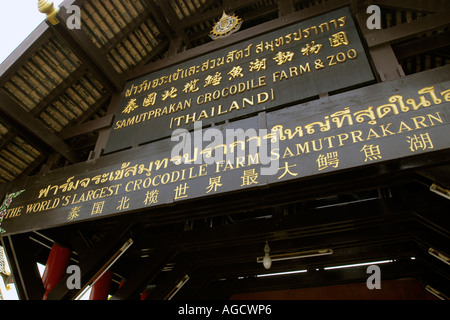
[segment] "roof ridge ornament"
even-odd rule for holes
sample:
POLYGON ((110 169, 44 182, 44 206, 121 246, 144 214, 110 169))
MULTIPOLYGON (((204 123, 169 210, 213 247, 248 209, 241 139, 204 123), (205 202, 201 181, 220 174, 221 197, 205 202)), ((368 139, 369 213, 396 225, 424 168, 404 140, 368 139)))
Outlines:
POLYGON ((54 25, 58 24, 60 22, 59 21, 56 16, 59 12, 60 10, 59 8, 55 8, 53 3, 52 1, 44 0, 39 0, 38 3, 38 8, 41 13, 45 13, 47 15, 47 19, 54 25))
POLYGON ((235 15, 236 14, 231 15, 227 15, 224 10, 222 16, 217 23, 216 23, 211 31, 209 36, 214 40, 215 40, 226 37, 239 30, 242 24, 243 20, 235 15))

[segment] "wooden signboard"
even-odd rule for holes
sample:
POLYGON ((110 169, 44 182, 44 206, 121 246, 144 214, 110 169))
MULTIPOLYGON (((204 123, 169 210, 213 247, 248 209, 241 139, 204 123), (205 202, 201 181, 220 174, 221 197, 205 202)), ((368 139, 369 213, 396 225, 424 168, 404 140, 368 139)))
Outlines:
POLYGON ((152 215, 152 208, 213 195, 275 185, 279 183, 370 165, 382 164, 387 161, 434 152, 450 148, 450 65, 386 83, 377 84, 267 113, 263 112, 255 116, 215 127, 196 130, 192 132, 182 131, 173 139, 166 139, 103 157, 93 161, 59 169, 44 175, 29 179, 22 192, 15 197, 2 214, 0 226, 5 234, 19 233, 145 210, 147 214, 152 215))
POLYGON ((205 126, 214 123, 218 123, 301 101, 325 93, 332 92, 373 81, 374 77, 355 24, 347 7, 249 40, 158 71, 128 82, 122 96, 105 153, 108 153, 171 136, 174 130, 179 128, 194 129, 194 121, 201 121, 205 126))

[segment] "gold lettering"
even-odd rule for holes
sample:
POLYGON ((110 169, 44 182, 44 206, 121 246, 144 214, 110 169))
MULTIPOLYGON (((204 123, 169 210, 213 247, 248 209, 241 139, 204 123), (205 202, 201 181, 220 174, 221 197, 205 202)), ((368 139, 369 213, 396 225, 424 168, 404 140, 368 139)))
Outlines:
POLYGON ((71 195, 67 196, 63 196, 63 201, 62 206, 66 206, 70 203, 71 195))
POLYGON ((388 134, 390 135, 394 135, 396 134, 392 132, 387 129, 393 124, 391 123, 390 123, 386 125, 382 125, 380 126, 383 132, 383 137, 387 136, 388 134), (388 127, 385 127, 386 126, 388 127))
POLYGON ((258 164, 260 163, 259 160, 259 153, 257 153, 253 155, 249 154, 248 157, 248 164, 250 165, 254 164, 258 164))
POLYGON ((165 184, 169 183, 169 182, 171 178, 170 174, 168 173, 164 173, 161 178, 161 184, 165 185, 165 184))
MULTIPOLYGON (((273 161, 278 160, 280 157, 279 151, 281 151, 277 148, 272 150, 271 151, 271 158, 269 158, 273 161)), ((259 162, 259 156, 258 158, 258 164, 259 162)), ((249 164, 251 164, 250 162, 249 160, 249 164)), ((257 154, 258 156, 260 155, 258 154, 257 154)))
POLYGON ((197 120, 198 121, 203 118, 208 119, 209 117, 206 111, 207 110, 203 110, 200 114, 197 120))
POLYGON ((280 73, 281 75, 280 71, 277 71, 272 74, 272 78, 274 83, 277 82, 277 78, 278 80, 280 73))
POLYGON ((361 138, 362 132, 363 131, 357 130, 358 131, 353 131, 349 133, 352 135, 353 143, 361 142, 365 141, 361 138))
POLYGON ((300 66, 300 74, 302 74, 306 72, 311 72, 310 64, 308 62, 305 66, 301 65, 300 66))
POLYGON ((322 139, 317 139, 319 140, 313 140, 312 143, 314 152, 315 151, 321 151, 323 147, 322 143, 322 139), (320 148, 316 146, 316 141, 320 142, 320 148))
POLYGON ((290 71, 290 75, 291 79, 294 75, 297 76, 298 76, 298 71, 297 67, 292 67, 288 70, 290 71))
POLYGON ((305 142, 302 146, 302 144, 296 144, 297 150, 297 155, 310 153, 309 144, 309 142, 305 142))
POLYGON ((431 124, 431 126, 434 126, 435 125, 433 121, 433 119, 437 121, 442 124, 443 124, 443 121, 439 113, 440 112, 436 112, 436 116, 430 115, 432 114, 427 114, 427 116, 431 124))
POLYGON ((411 128, 402 121, 401 121, 400 125, 400 129, 399 129, 398 133, 402 133, 405 130, 409 131, 413 131, 413 129, 411 128))
MULTIPOLYGON (((86 201, 90 201, 92 200, 92 196, 94 193, 94 190, 89 190, 88 192, 86 201)), ((95 190, 95 191, 100 190, 102 189, 99 189, 95 190)))
POLYGON ((216 173, 220 172, 220 170, 222 167, 224 163, 224 162, 222 159, 221 161, 217 161, 216 164, 216 171, 215 171, 216 173))
POLYGON ((132 181, 128 182, 125 186, 125 191, 128 192, 132 191, 133 190, 128 188, 131 183, 131 186, 134 182, 135 181, 132 181))
POLYGON ((288 156, 291 157, 295 156, 294 155, 290 149, 288 148, 290 147, 286 147, 285 151, 282 158, 284 159, 285 158, 288 156))
POLYGON ((194 167, 190 167, 189 170, 189 174, 188 179, 191 179, 197 177, 197 174, 193 175, 192 170, 193 172, 194 167))
POLYGON ((425 124, 424 125, 424 121, 427 119, 423 116, 420 116, 412 118, 413 121, 415 125, 416 129, 420 129, 422 125, 423 128, 427 128, 429 126, 425 124))
POLYGON ((245 157, 237 157, 236 160, 236 168, 245 167, 245 157))
POLYGON ((199 172, 198 176, 200 176, 198 177, 203 176, 207 174, 206 170, 207 164, 203 164, 202 165, 201 164, 199 168, 199 172))
POLYGON ((28 204, 26 209, 26 213, 36 213, 56 208, 59 204, 60 202, 60 198, 56 198, 52 200, 46 200, 41 202, 30 204, 28 204))
POLYGON ((280 81, 285 80, 283 79, 288 79, 287 73, 286 72, 282 70, 280 73, 280 81))
POLYGON ((217 115, 221 115, 227 113, 228 111, 229 110, 222 111, 222 105, 219 105, 218 108, 219 111, 217 115))
POLYGON ((142 185, 144 189, 149 189, 147 188, 151 187, 152 179, 149 177, 145 179, 144 180, 142 184, 142 185))
POLYGON ((264 103, 265 102, 269 100, 269 94, 266 92, 261 92, 263 93, 258 93, 257 96, 258 104, 264 103))
POLYGON ((264 76, 262 76, 258 78, 258 86, 254 88, 262 87, 260 86, 265 86, 267 84, 266 81, 266 77, 264 76))
POLYGON ((344 134, 346 133, 342 134, 337 135, 337 136, 339 140, 339 146, 343 146, 343 144, 344 146, 343 141, 348 140, 349 137, 348 134, 344 134))
POLYGON ((237 102, 235 101, 233 101, 231 105, 231 106, 228 111, 237 110, 241 109, 240 108, 237 102))
POLYGON ((20 206, 20 207, 9 209, 8 208, 7 213, 4 218, 5 219, 6 219, 14 217, 20 216, 22 212, 23 206, 20 206))
POLYGON ((369 140, 373 138, 380 138, 380 137, 375 131, 373 128, 370 128, 369 131, 369 133, 366 140, 369 140))
POLYGON ((178 181, 178 180, 180 176, 180 172, 178 171, 173 171, 171 174, 171 178, 170 183, 172 183, 178 181))
POLYGON ((233 170, 234 168, 230 160, 229 159, 226 163, 225 167, 223 171, 229 170, 233 170))
POLYGON ((245 104, 247 103, 252 106, 254 105, 254 95, 253 97, 252 95, 251 100, 246 98, 243 98, 242 102, 243 106, 241 107, 245 108, 246 106, 245 104))
POLYGON ((191 115, 187 114, 185 118, 185 124, 188 124, 191 120, 191 122, 195 122, 196 113, 195 112, 191 115))
POLYGON ((160 181, 157 183, 155 182, 158 177, 160 180, 161 177, 161 175, 156 175, 153 179, 153 186, 155 186, 155 187, 159 185, 160 183, 160 181))
POLYGON ((329 149, 334 147, 331 140, 335 138, 335 136, 331 136, 329 137, 325 137, 324 140, 327 140, 328 144, 328 147, 329 149))

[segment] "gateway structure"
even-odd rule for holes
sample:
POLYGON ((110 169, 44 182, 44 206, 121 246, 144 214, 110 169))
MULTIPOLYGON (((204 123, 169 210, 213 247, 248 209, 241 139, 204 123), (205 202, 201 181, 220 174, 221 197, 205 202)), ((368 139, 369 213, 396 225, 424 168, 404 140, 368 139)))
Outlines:
POLYGON ((43 0, 39 7, 49 16, 0 67, 1 191, 4 200, 0 220, 1 242, 11 265, 12 274, 20 299, 75 299, 91 287, 91 299, 326 299, 446 299, 449 295, 449 181, 448 177, 450 100, 448 7, 447 1, 366 1, 329 0, 227 1, 149 0, 67 1, 57 10, 43 0), (381 287, 368 285, 367 266, 378 265, 381 287), (42 279, 38 272, 37 262, 46 266, 42 279), (79 29, 67 22, 79 17, 79 29), (79 8, 78 17, 66 8, 79 8))

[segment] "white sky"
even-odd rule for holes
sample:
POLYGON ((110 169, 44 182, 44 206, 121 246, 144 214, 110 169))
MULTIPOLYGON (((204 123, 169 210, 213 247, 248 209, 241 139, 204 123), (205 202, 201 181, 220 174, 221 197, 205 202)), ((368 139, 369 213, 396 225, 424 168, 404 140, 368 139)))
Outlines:
MULTIPOLYGON (((45 19, 45 14, 40 13, 38 10, 38 0, 0 0, 0 63, 2 63, 26 37, 45 19)), ((62 0, 53 0, 55 7, 64 1, 62 0)))

